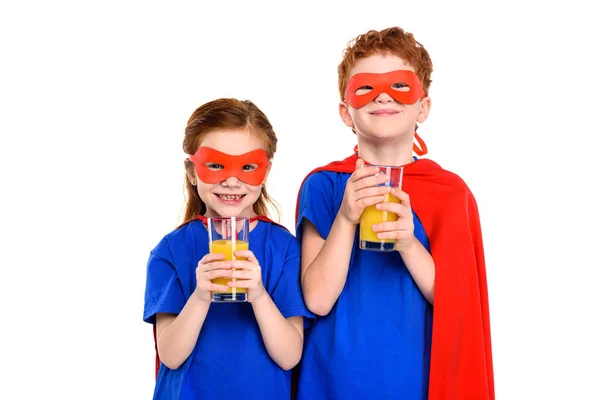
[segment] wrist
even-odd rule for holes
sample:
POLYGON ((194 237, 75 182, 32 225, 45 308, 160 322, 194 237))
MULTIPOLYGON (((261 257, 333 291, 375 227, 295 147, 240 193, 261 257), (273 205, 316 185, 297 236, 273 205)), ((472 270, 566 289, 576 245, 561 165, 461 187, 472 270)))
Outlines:
POLYGON ((410 253, 415 249, 418 242, 418 241, 414 235, 413 235, 410 240, 406 243, 398 244, 398 241, 396 244, 396 250, 401 254, 399 255, 404 256, 410 253))
POLYGON ((337 215, 336 220, 337 220, 339 225, 348 229, 353 228, 355 228, 359 221, 353 221, 348 218, 344 213, 340 211, 337 215))
POLYGON ((200 292, 197 290, 195 290, 192 299, 198 304, 206 305, 210 305, 210 304, 212 300, 212 293, 210 292, 200 292))
POLYGON ((263 289, 262 293, 257 296, 259 297, 251 296, 254 297, 250 299, 251 304, 254 309, 263 307, 268 303, 269 297, 269 296, 265 289, 263 289))

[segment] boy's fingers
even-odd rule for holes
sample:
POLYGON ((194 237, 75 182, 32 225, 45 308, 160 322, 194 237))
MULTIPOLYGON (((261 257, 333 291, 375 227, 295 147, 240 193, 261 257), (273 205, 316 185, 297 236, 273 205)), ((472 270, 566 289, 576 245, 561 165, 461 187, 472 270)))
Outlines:
POLYGON ((362 168, 363 164, 364 166, 364 161, 362 159, 358 158, 355 163, 355 170, 362 168))

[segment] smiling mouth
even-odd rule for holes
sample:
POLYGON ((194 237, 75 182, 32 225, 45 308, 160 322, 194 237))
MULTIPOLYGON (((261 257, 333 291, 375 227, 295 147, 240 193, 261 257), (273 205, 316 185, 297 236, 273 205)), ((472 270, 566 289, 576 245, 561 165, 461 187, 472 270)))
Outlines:
POLYGON ((215 194, 218 198, 225 202, 237 202, 241 200, 245 195, 229 195, 219 194, 215 194))
POLYGON ((376 110, 369 113, 369 114, 377 116, 388 116, 395 115, 399 113, 399 111, 393 110, 376 110))

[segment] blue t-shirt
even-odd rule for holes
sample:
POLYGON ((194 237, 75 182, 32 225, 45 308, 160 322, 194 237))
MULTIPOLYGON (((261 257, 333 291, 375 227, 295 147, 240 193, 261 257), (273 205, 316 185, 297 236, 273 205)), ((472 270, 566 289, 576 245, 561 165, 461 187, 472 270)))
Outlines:
MULTIPOLYGON (((359 230, 357 225, 355 241, 351 256, 349 270, 345 285, 336 303, 326 316, 317 318, 313 326, 305 330, 305 346, 299 374, 298 400, 385 399, 422 400, 427 399, 433 310, 416 285, 398 252, 377 252, 358 249, 358 236, 359 230)), ((320 171, 309 176, 301 188, 297 229, 297 236, 300 241, 302 220, 306 219, 314 225, 322 238, 327 238, 342 201, 346 183, 351 174, 326 171, 320 171)), ((413 213, 416 237, 429 251, 429 243, 418 217, 413 213)))
MULTIPOLYGON (((188 359, 177 370, 172 370, 161 364, 155 387, 154 399, 258 399, 289 399, 291 388, 291 371, 284 371, 268 355, 250 303, 212 303, 200 332, 196 345, 188 359)), ((154 325, 157 313, 179 313, 196 288, 195 271, 199 260, 208 253, 208 233, 201 221, 194 221, 166 235, 151 252, 147 267, 147 277, 143 320, 154 325)), ((250 248, 260 262, 264 287, 285 319, 294 316, 313 317, 305 307, 300 286, 300 251, 298 243, 292 234, 278 225, 260 221, 249 234, 250 248)))

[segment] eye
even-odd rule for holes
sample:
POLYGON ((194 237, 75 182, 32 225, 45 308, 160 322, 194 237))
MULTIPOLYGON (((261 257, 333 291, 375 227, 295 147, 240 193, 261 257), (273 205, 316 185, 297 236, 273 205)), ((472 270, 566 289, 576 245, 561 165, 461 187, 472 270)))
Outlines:
POLYGON ((374 89, 370 86, 366 86, 366 85, 358 88, 355 93, 357 95, 363 95, 369 93, 369 92, 374 89))
POLYGON ((216 163, 206 163, 206 166, 209 170, 214 171, 220 170, 224 168, 223 165, 216 163))
POLYGON ((256 169, 257 169, 258 165, 256 164, 247 164, 242 167, 243 172, 244 171, 252 171, 256 169))
POLYGON ((394 90, 399 91, 405 92, 410 90, 410 88, 407 84, 400 82, 396 83, 395 83, 392 85, 391 86, 394 90))

